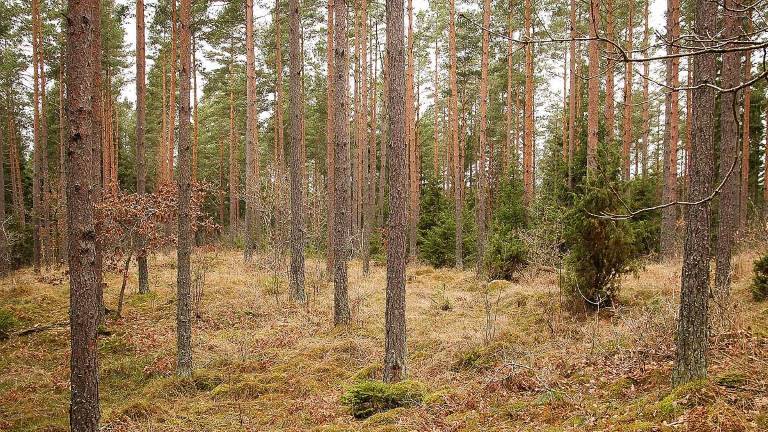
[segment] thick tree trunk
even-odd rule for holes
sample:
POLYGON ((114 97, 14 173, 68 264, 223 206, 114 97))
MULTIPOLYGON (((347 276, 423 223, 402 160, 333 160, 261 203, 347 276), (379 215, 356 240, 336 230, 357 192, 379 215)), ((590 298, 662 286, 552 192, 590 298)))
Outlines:
MULTIPOLYGON (((136 161, 137 193, 142 194, 146 193, 145 139, 146 111, 146 88, 145 65, 145 39, 144 6, 143 0, 136 0, 136 93, 137 97, 136 114, 136 161)), ((137 254, 138 272, 138 291, 142 294, 149 292, 147 254, 144 245, 145 239, 140 236, 137 240, 138 250, 137 254)))
MULTIPOLYGON (((687 208, 680 305, 677 333, 677 353, 672 382, 677 385, 706 377, 707 368, 708 342, 708 321, 710 237, 709 201, 687 208)), ((692 125, 690 201, 698 201, 710 194, 712 179, 714 174, 713 159, 714 137, 713 131, 715 94, 714 89, 701 84, 715 81, 717 67, 715 54, 707 53, 693 57, 693 85, 697 87, 692 93, 693 114, 692 125)), ((695 6, 694 31, 696 37, 704 40, 717 32, 717 5, 708 0, 696 0, 695 6)), ((703 48, 707 45, 699 43, 703 48)))
POLYGON ((404 124, 405 104, 403 28, 403 2, 386 2, 387 42, 387 54, 389 70, 387 76, 389 92, 387 101, 389 129, 388 152, 390 171, 388 182, 390 193, 387 238, 387 278, 385 319, 385 353, 383 377, 385 382, 397 382, 407 377, 407 350, 406 339, 405 300, 406 255, 407 202, 407 160, 404 124))
MULTIPOLYGON (((629 180, 630 176, 631 157, 630 153, 633 141, 632 120, 632 92, 633 66, 632 62, 625 62, 624 104, 623 133, 622 160, 622 172, 624 180, 629 180)), ((628 6, 628 18, 626 44, 628 56, 632 58, 634 25, 633 18, 634 0, 630 0, 628 6)))
POLYGON ((335 104, 334 113, 334 167, 335 189, 334 236, 334 324, 339 325, 350 323, 351 319, 348 297, 348 285, 347 264, 351 254, 350 233, 350 193, 351 189, 350 178, 351 173, 350 158, 350 142, 348 121, 349 115, 349 94, 347 77, 348 63, 347 16, 348 11, 347 0, 334 0, 334 23, 335 27, 334 38, 334 100, 335 104))
POLYGON ((255 250, 256 234, 258 219, 256 214, 258 181, 255 166, 258 161, 256 142, 257 127, 256 86, 255 57, 255 47, 253 33, 253 0, 245 0, 246 32, 246 87, 247 97, 246 106, 247 110, 246 133, 246 146, 245 203, 244 258, 246 262, 250 261, 255 250))
POLYGON ((484 272, 484 260, 486 237, 486 218, 488 186, 487 181, 487 155, 488 139, 487 135, 488 125, 487 113, 488 109, 488 76, 491 9, 490 0, 483 0, 483 21, 481 67, 480 96, 480 108, 478 174, 479 181, 477 215, 477 274, 481 276, 484 272))
POLYGON ((94 204, 96 200, 92 183, 96 177, 81 175, 92 170, 92 153, 97 144, 100 128, 94 126, 97 88, 94 77, 100 73, 99 57, 82 55, 94 51, 94 43, 100 39, 99 28, 96 24, 99 20, 99 2, 95 0, 69 0, 67 11, 67 105, 68 131, 66 161, 69 239, 69 254, 71 351, 70 364, 71 397, 69 411, 71 430, 75 432, 97 432, 100 417, 99 404, 97 332, 102 306, 100 292, 101 268, 96 258, 97 251, 94 215, 94 204))
POLYGON ((326 267, 329 274, 334 267, 334 263, 333 254, 334 250, 333 243, 333 219, 335 212, 335 208, 334 204, 335 200, 334 159, 334 144, 333 139, 334 129, 334 81, 334 19, 333 15, 334 9, 334 0, 328 0, 327 27, 327 71, 326 94, 327 101, 326 134, 326 173, 327 219, 326 267))
POLYGON ((290 140, 291 149, 290 160, 291 233, 291 260, 289 277, 290 295, 292 300, 302 303, 306 301, 306 295, 304 289, 304 256, 305 234, 304 211, 303 199, 304 195, 302 190, 303 184, 301 162, 301 132, 303 123, 301 104, 301 53, 299 0, 289 0, 289 42, 290 106, 290 127, 291 131, 290 140))
MULTIPOLYGON (((594 173, 597 168, 597 156, 599 116, 599 102, 600 92, 599 71, 600 70, 598 41, 595 39, 590 39, 588 46, 589 57, 588 100, 587 163, 587 172, 589 177, 594 176, 594 173)), ((599 30, 600 14, 598 0, 590 0, 589 26, 590 38, 596 38, 599 30)))
MULTIPOLYGON (((666 95, 666 102, 668 114, 665 125, 667 129, 665 133, 664 164, 664 183, 662 197, 663 202, 673 202, 677 200, 677 149, 679 138, 679 92, 670 90, 666 95)), ((668 259, 674 257, 677 253, 677 229, 678 209, 674 206, 662 209, 662 217, 660 253, 662 259, 668 259)), ((667 37, 674 41, 680 36, 680 5, 679 0, 667 0, 667 37)), ((679 87, 679 59, 672 57, 666 63, 667 85, 673 88, 679 87)), ((667 46, 667 53, 674 56, 679 53, 678 45, 670 42, 667 46)), ((689 99, 687 105, 691 105, 689 99)))
MULTIPOLYGON (((718 314, 725 314, 730 295, 731 273, 731 260, 739 222, 739 176, 729 171, 739 152, 738 107, 736 94, 732 92, 720 94, 720 150, 719 167, 721 180, 728 176, 721 191, 718 209, 719 213, 718 232, 716 248, 715 301, 718 314)), ((740 51, 725 52, 722 57, 721 76, 721 85, 725 88, 735 87, 741 84, 740 51)), ((725 0, 723 38, 729 39, 739 37, 744 17, 743 14, 735 11, 740 6, 733 0, 725 0)))
POLYGON ((192 149, 190 123, 190 81, 191 33, 190 26, 191 0, 181 0, 180 7, 179 37, 180 41, 179 84, 179 154, 178 195, 177 294, 177 376, 190 376, 192 371, 192 354, 191 341, 192 337, 191 318, 191 286, 190 265, 193 235, 191 212, 191 165, 192 149))
MULTIPOLYGON (((455 265, 457 269, 463 268, 463 223, 462 219, 463 207, 462 197, 463 173, 463 166, 461 162, 459 139, 458 100, 457 68, 456 25, 455 20, 456 16, 455 7, 455 0, 450 0, 449 37, 450 61, 450 76, 451 98, 450 103, 451 129, 453 153, 453 179, 455 230, 455 265)), ((390 88, 390 92, 394 89, 390 88)))

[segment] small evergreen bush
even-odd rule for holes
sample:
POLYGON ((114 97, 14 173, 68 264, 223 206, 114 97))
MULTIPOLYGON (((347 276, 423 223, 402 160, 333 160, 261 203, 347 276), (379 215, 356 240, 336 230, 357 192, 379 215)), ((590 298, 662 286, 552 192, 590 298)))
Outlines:
POLYGON ((524 229, 526 224, 526 212, 523 201, 523 190, 521 182, 512 179, 502 181, 498 190, 497 206, 494 210, 493 220, 491 225, 485 259, 488 275, 491 279, 505 279, 510 280, 527 264, 528 256, 526 244, 521 240, 518 234, 519 230, 524 229))
POLYGON ((754 262, 753 269, 754 274, 752 283, 750 287, 754 300, 761 301, 768 299, 768 254, 754 262))
POLYGON ((0 309, 0 340, 7 339, 13 329, 17 324, 17 319, 9 310, 5 309, 0 309))
POLYGON ((420 383, 408 380, 390 384, 373 380, 363 380, 350 387, 342 397, 341 402, 350 409, 350 413, 357 419, 365 419, 375 414, 401 407, 409 407, 421 404, 426 392, 424 386, 420 383))
MULTIPOLYGON (((455 243, 456 227, 454 203, 443 192, 439 185, 427 183, 422 192, 421 219, 419 223, 419 252, 422 259, 434 267, 453 267, 456 261, 455 252, 455 243)), ((464 201, 463 212, 463 261, 465 266, 471 265, 475 258, 476 251, 474 213, 474 201, 471 195, 464 201)))

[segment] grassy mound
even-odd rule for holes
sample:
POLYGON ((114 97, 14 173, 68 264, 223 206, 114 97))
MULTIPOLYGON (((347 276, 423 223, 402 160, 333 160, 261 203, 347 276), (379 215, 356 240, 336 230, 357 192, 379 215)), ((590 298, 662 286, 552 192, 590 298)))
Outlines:
POLYGON ((365 419, 375 414, 402 407, 409 407, 422 404, 425 393, 425 387, 420 383, 408 380, 392 384, 370 380, 364 380, 350 387, 342 397, 342 403, 348 407, 352 415, 357 419, 365 419))

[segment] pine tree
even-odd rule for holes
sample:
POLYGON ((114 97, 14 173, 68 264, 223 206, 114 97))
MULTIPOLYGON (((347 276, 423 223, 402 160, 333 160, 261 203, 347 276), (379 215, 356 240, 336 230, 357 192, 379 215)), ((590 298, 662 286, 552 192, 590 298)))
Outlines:
MULTIPOLYGON (((674 202, 677 198, 677 147, 679 139, 679 92, 671 91, 666 94, 667 119, 665 124, 664 155, 664 181, 662 197, 663 202, 674 202)), ((660 254, 662 258, 668 259, 677 254, 677 208, 671 206, 662 210, 662 216, 660 254)), ((680 5, 679 0, 667 0, 667 29, 669 40, 676 40, 680 31, 680 5)), ((666 60, 667 85, 673 88, 679 87, 679 58, 672 57, 666 60)), ((668 55, 675 56, 680 51, 676 44, 668 42, 667 49, 668 55)), ((690 97, 686 103, 691 108, 690 97)), ((690 118, 690 114, 686 116, 690 118)))
MULTIPOLYGON (((629 180, 630 176, 631 157, 630 153, 633 141, 632 122, 632 87, 633 66, 632 62, 625 62, 624 104, 623 133, 622 160, 623 166, 622 173, 624 180, 629 180)), ((634 0, 629 0, 628 7, 628 17, 626 43, 626 51, 631 59, 632 58, 634 31, 633 15, 634 11, 634 0)))
POLYGON ((244 240, 244 258, 246 262, 250 261, 254 252, 256 244, 256 235, 258 220, 257 213, 257 200, 258 176, 256 171, 258 163, 257 132, 256 82, 255 59, 253 29, 253 0, 245 0, 246 60, 247 119, 246 124, 246 166, 245 181, 246 185, 245 198, 246 202, 244 240))
MULTIPOLYGON (((136 0, 136 93, 137 97, 136 110, 136 165, 137 193, 142 194, 146 193, 145 141, 146 109, 145 49, 145 43, 144 4, 143 0, 136 0)), ((137 257, 138 267, 138 278, 139 282, 138 291, 143 294, 149 292, 148 277, 148 268, 146 250, 143 246, 144 239, 138 238, 139 245, 137 257)))
POLYGON ((600 14, 597 0, 590 0, 589 26, 590 36, 592 38, 589 42, 589 66, 588 89, 588 120, 587 143, 587 169, 588 175, 592 175, 597 168, 598 125, 600 84, 598 79, 600 66, 599 61, 599 55, 598 42, 596 38, 599 31, 600 14))
POLYGON ((99 138, 100 128, 93 128, 98 90, 96 77, 100 72, 100 58, 83 55, 94 51, 95 41, 100 40, 99 15, 99 2, 94 0, 69 0, 67 11, 67 106, 68 128, 66 162, 69 240, 70 320, 71 336, 70 379, 71 384, 70 429, 76 432, 97 432, 100 417, 99 402, 97 332, 102 306, 100 293, 101 268, 97 258, 97 245, 95 239, 94 205, 96 197, 90 183, 94 181, 94 176, 83 176, 92 169, 92 153, 99 138))
POLYGON ((389 128, 388 152, 390 172, 388 178, 389 192, 389 209, 387 239, 387 279, 385 317, 385 353, 383 377, 385 382, 397 382, 407 377, 407 355, 405 309, 406 246, 407 212, 407 149, 404 117, 406 108, 404 67, 405 55, 403 44, 404 34, 403 27, 404 19, 403 2, 398 0, 386 2, 388 76, 387 77, 389 90, 387 104, 389 128))
POLYGON ((458 85, 457 84, 457 60, 456 37, 456 23, 455 0, 450 0, 449 42, 450 58, 450 78, 451 96, 450 105, 452 148, 453 146, 452 160, 453 158, 453 180, 452 184, 454 195, 454 203, 456 227, 455 238, 455 264, 457 269, 463 268, 463 236, 462 231, 463 225, 462 220, 463 208, 462 186, 464 181, 463 176, 463 165, 461 162, 461 151, 459 141, 458 85))

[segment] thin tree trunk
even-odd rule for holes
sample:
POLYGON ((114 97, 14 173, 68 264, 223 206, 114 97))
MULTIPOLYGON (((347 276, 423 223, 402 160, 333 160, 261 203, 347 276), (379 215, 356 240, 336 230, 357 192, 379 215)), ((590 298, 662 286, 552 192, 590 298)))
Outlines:
POLYGON ((439 181, 441 178, 439 142, 439 118, 440 114, 439 97, 439 74, 438 72, 439 62, 438 41, 436 37, 435 41, 434 54, 434 81, 433 104, 434 117, 433 128, 433 172, 435 179, 439 181))
MULTIPOLYGON (((2 128, 0 128, 0 276, 5 276, 10 269, 10 262, 8 253, 9 249, 8 244, 8 239, 6 233, 6 212, 5 189, 5 174, 4 167, 3 138, 2 128)), ((8 143, 9 139, 5 141, 8 143)))
MULTIPOLYGON (((615 72, 615 63, 613 59, 615 56, 615 48, 611 44, 606 44, 606 52, 607 56, 605 76, 605 119, 606 141, 609 145, 612 145, 615 137, 615 86, 614 82, 615 72)), ((615 20, 613 0, 607 0, 606 5, 607 12, 606 29, 606 37, 611 40, 615 40, 615 20)))
POLYGON ((334 77, 334 19, 333 15, 334 9, 334 0, 328 0, 327 25, 327 71, 326 94, 327 103, 326 132, 326 182, 327 204, 327 222, 326 267, 329 273, 334 268, 333 225, 333 218, 335 214, 335 209, 334 150, 335 148, 333 140, 334 129, 334 110, 335 100, 333 91, 334 87, 333 81, 334 77))
MULTIPOLYGON (((751 99, 751 86, 744 87, 744 104, 742 128, 741 177, 741 188, 739 202, 739 219, 738 228, 741 235, 745 235, 747 228, 749 201, 748 203, 749 182, 750 160, 750 121, 751 99)), ((744 82, 751 80, 751 70, 752 66, 751 57, 751 51, 747 50, 744 54, 745 58, 744 71, 744 82)), ((747 33, 752 31, 751 19, 751 15, 743 18, 747 19, 747 33)), ((734 5, 735 10, 739 8, 739 5, 734 5)), ((736 64, 740 60, 736 58, 736 64)), ((748 10, 747 14, 752 14, 748 10)))
POLYGON ((23 196, 23 187, 21 175, 19 149, 16 140, 17 131, 16 127, 15 116, 12 104, 8 111, 8 127, 9 167, 11 174, 12 200, 15 214, 22 228, 26 227, 26 214, 23 196))
POLYGON ((334 115, 334 167, 335 189, 334 236, 334 324, 339 325, 348 324, 351 320, 348 297, 348 286, 347 263, 351 254, 350 233, 350 177, 351 173, 350 160, 350 140, 348 128, 349 108, 349 92, 347 79, 348 61, 347 18, 348 9, 347 0, 334 0, 334 23, 335 27, 334 38, 334 100, 335 104, 334 115))
POLYGON ((376 202, 376 176, 377 154, 377 96, 376 85, 377 81, 378 55, 378 25, 375 23, 374 28, 375 39, 371 56, 372 69, 371 78, 370 94, 371 102, 371 121, 369 141, 368 190, 368 196, 366 202, 365 216, 367 221, 364 232, 364 256, 369 258, 364 260, 363 271, 367 274, 369 270, 369 262, 371 233, 374 223, 374 213, 376 202))
MULTIPOLYGON (((593 177, 597 166, 598 126, 599 128, 599 100, 600 92, 599 71, 600 67, 599 60, 599 52, 598 41, 595 39, 591 39, 588 44, 589 59, 588 84, 588 108, 587 159, 587 169, 588 177, 593 177)), ((589 33, 591 38, 596 38, 599 31, 600 15, 598 0, 590 0, 589 27, 589 33)))
MULTIPOLYGON (((632 88, 633 64, 626 61, 625 66, 624 104, 623 133, 622 161, 623 165, 622 171, 624 180, 629 180, 631 161, 630 152, 633 141, 632 126, 632 88)), ((632 58, 633 42, 633 32, 634 28, 633 19, 634 0, 630 0, 628 6, 628 18, 626 43, 628 56, 632 58)))
MULTIPOLYGON (((570 0, 570 33, 571 39, 569 48, 570 66, 570 83, 568 133, 568 152, 567 161, 568 183, 569 190, 573 188, 573 167, 576 145, 576 125, 577 103, 578 93, 577 88, 576 43, 575 38, 577 37, 576 26, 576 0, 570 0)), ((612 91, 612 86, 607 85, 613 80, 609 69, 607 72, 606 89, 606 105, 611 104, 607 94, 612 91)), ((609 21, 611 15, 609 6, 609 21)))
POLYGON ((370 152, 370 140, 368 135, 368 105, 369 101, 368 70, 368 31, 367 0, 361 0, 360 8, 361 68, 361 85, 360 106, 361 110, 360 121, 360 132, 358 145, 362 156, 361 161, 361 206, 362 226, 361 249, 363 273, 368 275, 370 255, 370 234, 372 222, 369 218, 368 210, 370 203, 369 184, 374 180, 369 176, 370 152))
POLYGON ((256 148, 257 120, 256 94, 255 47, 253 33, 253 0, 245 0, 246 56, 246 100, 247 113, 246 130, 246 145, 245 202, 244 259, 247 263, 251 260, 255 249, 255 238, 256 226, 258 219, 256 215, 257 196, 257 181, 255 170, 258 149, 256 148))
MULTIPOLYGON (((649 79, 642 79, 643 111, 642 116, 643 126, 643 130, 641 156, 641 175, 646 178, 648 171, 648 154, 650 139, 650 112, 649 89, 649 79)), ((642 52, 645 58, 648 56, 649 37, 649 6, 650 0, 644 0, 644 27, 642 52)), ((643 61, 643 76, 647 78, 650 74, 650 61, 643 61)))
POLYGON ((417 187, 418 177, 416 146, 414 135, 415 128, 414 85, 415 63, 414 55, 413 12, 412 0, 407 0, 408 23, 407 38, 407 58, 405 90, 405 117, 406 135, 409 163, 408 162, 409 193, 410 201, 408 215, 408 249, 411 259, 415 259, 417 253, 416 249, 417 233, 417 222, 416 218, 418 202, 417 187))
MULTIPOLYGON (((687 214, 679 314, 677 329, 677 348, 672 380, 675 386, 706 377, 708 348, 708 310, 709 288, 710 234, 709 201, 687 208, 687 214)), ((693 85, 699 88, 692 91, 693 105, 691 158, 690 201, 698 201, 711 194, 711 184, 714 173, 713 152, 714 144, 713 127, 715 107, 715 90, 701 84, 715 81, 717 67, 715 54, 707 53, 693 57, 693 85)), ((717 32, 717 5, 707 0, 695 0, 694 34, 703 41, 717 32)), ((703 48, 707 44, 695 43, 703 48)))
POLYGON ((161 87, 162 113, 161 136, 158 154, 158 185, 164 185, 167 183, 166 172, 167 159, 165 155, 166 153, 168 130, 166 90, 167 62, 167 54, 164 53, 162 63, 162 78, 161 87))
POLYGON ((193 99, 193 107, 194 137, 192 151, 192 179, 193 183, 197 182, 198 174, 197 175, 198 165, 199 133, 198 101, 197 94, 197 81, 196 42, 195 35, 193 33, 192 38, 192 75, 193 87, 192 91, 193 99))
POLYGON ((231 42, 230 51, 231 56, 229 70, 230 74, 229 91, 229 137, 228 160, 229 210, 229 232, 231 240, 234 240, 238 229, 238 201, 239 203, 238 188, 239 184, 236 154, 237 144, 237 137, 235 127, 234 80, 235 82, 234 69, 234 42, 231 42))
MULTIPOLYGON (((58 80, 59 82, 59 174, 57 222, 57 226, 59 242, 58 263, 63 264, 67 259, 67 246, 68 242, 67 235, 68 230, 66 214, 67 210, 66 191, 65 159, 66 149, 66 137, 65 130, 66 126, 65 103, 64 93, 65 85, 64 79, 65 69, 65 46, 64 35, 65 31, 62 31, 60 35, 61 50, 59 55, 60 63, 58 80)), ((66 24, 62 22, 62 29, 64 29, 66 24)), ((62 11, 64 5, 62 0, 62 11)))
MULTIPOLYGON (((523 172, 524 176, 524 194, 526 205, 529 206, 533 203, 535 193, 534 188, 535 183, 534 162, 535 154, 534 143, 534 83, 533 44, 525 44, 525 108, 523 159, 524 168, 523 172)), ((532 0, 525 0, 524 18, 525 36, 528 40, 532 38, 532 0)))
POLYGON ((488 187, 487 182, 487 155, 488 139, 487 135, 488 123, 487 115, 488 105, 488 76, 489 56, 490 34, 491 4, 490 0, 483 0, 483 21, 481 67, 480 94, 480 108, 478 175, 479 179, 477 218, 477 274, 482 275, 484 271, 484 260, 486 236, 486 215, 488 187))
POLYGON ((449 37, 450 61, 450 76, 451 98, 450 105, 451 125, 451 129, 453 149, 454 206, 455 230, 455 265, 457 269, 463 268, 463 223, 462 219, 463 207, 461 191, 463 182, 463 166, 460 162, 458 107, 457 62, 456 33, 456 28, 455 21, 456 17, 455 6, 455 0, 450 0, 449 37))
MULTIPOLYGON (((725 181, 720 194, 718 232, 716 248, 715 300, 717 312, 722 316, 725 312, 730 295, 731 273, 731 260, 739 222, 739 177, 731 174, 725 181)), ((732 163, 739 153, 738 106, 735 92, 728 92, 720 95, 720 150, 719 167, 721 180, 729 175, 732 163)), ((740 51, 723 53, 721 72, 722 85, 727 88, 736 87, 741 84, 740 51)), ((725 0, 723 37, 727 39, 737 38, 741 32, 744 15, 734 10, 740 6, 733 0, 725 0)))
POLYGON ((407 355, 405 309, 406 305, 406 289, 405 282, 407 258, 406 253, 407 206, 407 161, 404 124, 405 124, 404 65, 405 56, 403 44, 403 2, 386 2, 387 46, 389 91, 387 104, 389 128, 388 152, 390 171, 388 182, 390 192, 387 240, 387 279, 385 317, 385 353, 383 377, 385 382, 398 382, 407 376, 407 355))
POLYGON ((303 199, 304 195, 302 190, 303 184, 301 165, 301 131, 303 122, 301 104, 301 54, 299 0, 289 0, 289 41, 290 107, 290 127, 291 131, 290 140, 291 149, 290 160, 291 236, 291 260, 289 277, 290 291, 290 296, 292 300, 302 303, 306 301, 306 295, 304 289, 304 256, 305 234, 304 211, 303 199))
POLYGON ((92 170, 92 153, 97 144, 100 127, 94 127, 98 89, 94 77, 100 73, 100 58, 82 54, 93 52, 100 37, 99 28, 99 2, 94 0, 69 0, 67 11, 67 96, 68 136, 66 162, 69 240, 70 322, 71 332, 70 381, 71 395, 69 413, 71 430, 77 432, 97 432, 100 414, 99 407, 97 329, 102 308, 100 278, 101 268, 97 260, 97 247, 95 237, 94 204, 97 198, 90 184, 96 177, 81 175, 92 170))
POLYGON ((512 133, 513 107, 513 54, 514 50, 513 33, 513 2, 510 0, 507 28, 508 41, 507 46, 507 76, 506 105, 505 142, 502 153, 502 164, 501 175, 506 177, 510 170, 509 152, 514 150, 512 148, 516 143, 513 139, 512 133))
POLYGON ((42 229, 42 193, 43 183, 42 168, 42 156, 46 143, 42 140, 40 124, 41 111, 40 100, 40 72, 38 66, 39 41, 38 34, 39 29, 37 17, 39 13, 40 4, 39 0, 32 0, 32 39, 33 61, 33 168, 32 190, 33 248, 33 266, 36 273, 40 271, 42 243, 41 233, 42 229))
POLYGON ((175 138, 176 112, 177 108, 176 97, 177 89, 176 91, 178 59, 177 44, 179 36, 177 28, 178 25, 176 0, 171 0, 171 51, 170 74, 169 99, 168 130, 168 139, 165 156, 166 180, 169 184, 173 181, 175 138))
MULTIPOLYGON (((146 194, 145 138, 146 114, 146 88, 145 65, 145 39, 144 6, 143 0, 136 0, 136 92, 137 96, 136 115, 136 160, 137 194, 146 194)), ((147 255, 143 236, 139 235, 137 241, 138 280, 139 280, 138 290, 141 295, 149 292, 147 255)))
MULTIPOLYGON (((665 134, 664 165, 664 185, 662 195, 663 202, 674 202, 677 198, 677 147, 679 139, 679 93, 675 91, 669 91, 666 96, 667 109, 669 114, 665 124, 667 130, 665 134)), ((671 206, 662 210, 662 216, 660 254, 663 260, 674 257, 677 253, 677 230, 678 208, 671 206)), ((680 32, 680 5, 679 0, 667 0, 667 30, 670 40, 677 40, 680 32)), ((679 87, 679 59, 674 57, 666 61, 667 85, 673 88, 679 87)), ((680 51, 675 43, 668 43, 667 48, 668 54, 674 56, 680 51)), ((688 105, 691 106, 689 97, 688 105)))
POLYGON ((191 212, 191 165, 192 147, 190 125, 190 79, 191 35, 190 26, 191 0, 181 0, 180 7, 179 37, 180 41, 179 84, 179 158, 178 193, 178 237, 177 266, 178 270, 177 283, 177 376, 190 376, 192 371, 192 356, 191 341, 192 337, 191 318, 191 286, 190 265, 193 235, 191 212))

